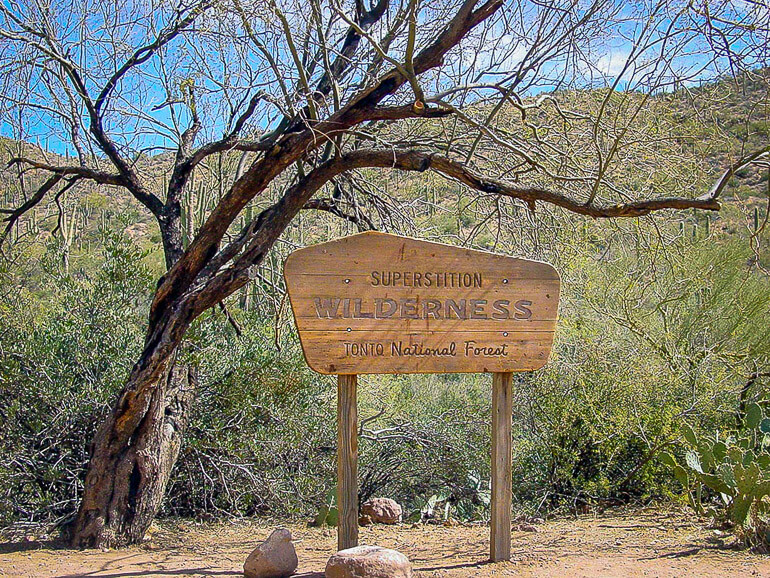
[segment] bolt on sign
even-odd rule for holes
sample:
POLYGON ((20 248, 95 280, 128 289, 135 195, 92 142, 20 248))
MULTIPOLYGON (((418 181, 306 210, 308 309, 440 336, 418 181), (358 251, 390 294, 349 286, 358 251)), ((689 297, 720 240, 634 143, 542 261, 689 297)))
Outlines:
POLYGON ((499 372, 536 370, 545 364, 551 350, 557 317, 560 282, 558 273, 550 264, 375 232, 367 232, 295 251, 287 259, 283 271, 305 358, 311 368, 325 374, 499 372))

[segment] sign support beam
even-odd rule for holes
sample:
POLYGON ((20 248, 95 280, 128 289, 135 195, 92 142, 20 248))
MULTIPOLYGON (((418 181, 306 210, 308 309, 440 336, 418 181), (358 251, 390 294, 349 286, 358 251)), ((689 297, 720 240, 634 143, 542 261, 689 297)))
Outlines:
POLYGON ((344 550, 358 545, 358 441, 357 375, 338 375, 337 420, 337 502, 339 515, 338 534, 338 550, 344 550))
POLYGON ((546 363, 552 347, 558 315, 560 280, 557 270, 547 263, 370 231, 296 250, 283 263, 286 286, 306 362, 318 373, 338 376, 337 436, 337 463, 338 549, 346 549, 358 545, 358 445, 357 376, 362 374, 493 373, 490 560, 509 560, 511 548, 512 456, 512 372, 535 371, 546 363))
POLYGON ((491 471, 492 490, 491 501, 491 514, 490 559, 493 562, 511 559, 511 515, 512 491, 512 372, 495 372, 493 376, 492 407, 492 438, 491 471))

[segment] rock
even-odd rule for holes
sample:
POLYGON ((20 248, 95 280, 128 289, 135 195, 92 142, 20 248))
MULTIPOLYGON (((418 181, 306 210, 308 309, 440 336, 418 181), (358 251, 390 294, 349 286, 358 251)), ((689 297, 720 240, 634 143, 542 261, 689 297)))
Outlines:
POLYGON ((292 575, 298 566, 298 560, 292 540, 291 532, 284 528, 278 528, 261 544, 249 555, 244 565, 244 575, 248 578, 283 578, 292 575))
POLYGON ((359 546, 338 552, 329 558, 325 571, 325 578, 412 578, 412 567, 407 557, 403 554, 397 551, 376 546, 359 546))
POLYGON ((532 532, 536 533, 539 532, 538 528, 535 526, 531 524, 525 523, 520 523, 522 524, 515 525, 512 529, 524 532, 532 532))
POLYGON ((384 498, 372 498, 363 504, 361 508, 361 514, 369 516, 374 523, 395 524, 400 523, 402 518, 402 509, 400 505, 392 499, 384 498))

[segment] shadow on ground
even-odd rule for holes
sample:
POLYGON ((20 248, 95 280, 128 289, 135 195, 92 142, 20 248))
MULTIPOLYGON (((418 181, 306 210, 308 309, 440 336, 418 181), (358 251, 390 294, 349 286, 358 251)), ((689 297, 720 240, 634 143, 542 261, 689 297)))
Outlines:
POLYGON ((0 554, 8 554, 22 552, 41 550, 60 550, 67 549, 67 544, 62 540, 49 540, 45 541, 32 541, 8 542, 0 543, 0 554))

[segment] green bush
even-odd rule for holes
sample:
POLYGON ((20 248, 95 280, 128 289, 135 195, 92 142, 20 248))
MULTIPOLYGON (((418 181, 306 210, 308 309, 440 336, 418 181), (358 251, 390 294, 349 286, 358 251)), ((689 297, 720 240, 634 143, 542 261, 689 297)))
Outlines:
MULTIPOLYGON (((685 418, 699 431, 726 431, 748 374, 767 365, 770 329, 766 323, 770 292, 764 279, 749 267, 751 253, 741 243, 678 237, 672 221, 670 240, 656 246, 639 223, 612 236, 598 224, 549 228, 530 256, 546 258, 559 267, 563 281, 560 320, 551 362, 539 372, 516 375, 514 390, 513 490, 517 509, 540 514, 672 497, 679 487, 670 470, 654 457, 675 444, 685 418), (637 241, 642 249, 618 241, 637 241)), ((72 276, 60 275, 54 242, 40 264, 30 259, 28 268, 0 271, 0 456, 0 523, 62 521, 74 512, 87 458, 87 443, 139 354, 154 277, 144 264, 157 262, 158 254, 146 255, 122 234, 109 236, 105 252, 73 254, 72 276)), ((238 335, 218 308, 205 313, 191 328, 181 354, 198 368, 199 387, 185 440, 162 507, 163 515, 210 517, 257 515, 315 518, 323 507, 331 510, 336 479, 336 381, 308 370, 287 317, 275 320, 262 302, 266 286, 253 288, 252 306, 242 310, 234 298, 227 306, 242 328, 238 335)), ((472 520, 488 518, 491 378, 485 375, 361 376, 359 389, 361 501, 379 494, 399 500, 409 518, 444 517, 472 520)), ((746 394, 747 403, 759 399, 759 380, 746 394)), ((501 235, 498 251, 518 252, 501 235)))
POLYGON ((141 312, 146 309, 151 282, 149 272, 140 264, 144 255, 119 235, 107 235, 102 264, 91 274, 61 275, 51 253, 44 256, 45 286, 43 297, 13 283, 13 279, 6 271, 2 276, 2 290, 7 299, 0 300, 0 424, 0 525, 18 520, 60 522, 72 514, 76 505, 88 456, 87 442, 92 438, 98 423, 128 372, 142 342, 141 312))

